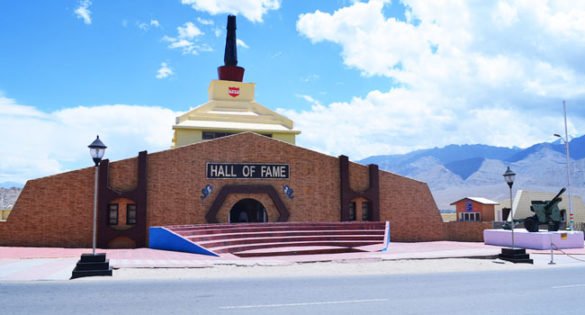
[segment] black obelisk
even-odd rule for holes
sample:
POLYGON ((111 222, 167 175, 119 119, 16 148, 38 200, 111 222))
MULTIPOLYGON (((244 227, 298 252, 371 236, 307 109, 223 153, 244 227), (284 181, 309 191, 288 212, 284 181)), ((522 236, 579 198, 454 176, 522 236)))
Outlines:
POLYGON ((229 14, 227 22, 227 29, 226 42, 224 56, 224 66, 218 67, 218 75, 220 80, 235 81, 242 82, 245 69, 237 66, 238 62, 237 57, 236 24, 236 17, 229 14))

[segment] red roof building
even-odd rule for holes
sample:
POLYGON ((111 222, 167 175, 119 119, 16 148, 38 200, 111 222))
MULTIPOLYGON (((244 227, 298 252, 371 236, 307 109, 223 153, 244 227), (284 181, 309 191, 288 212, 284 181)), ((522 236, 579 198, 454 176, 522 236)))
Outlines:
POLYGON ((484 222, 490 222, 495 220, 495 205, 498 205, 499 203, 485 198, 477 197, 466 197, 450 204, 456 206, 457 221, 461 221, 468 222, 468 221, 475 222, 483 221, 484 222))

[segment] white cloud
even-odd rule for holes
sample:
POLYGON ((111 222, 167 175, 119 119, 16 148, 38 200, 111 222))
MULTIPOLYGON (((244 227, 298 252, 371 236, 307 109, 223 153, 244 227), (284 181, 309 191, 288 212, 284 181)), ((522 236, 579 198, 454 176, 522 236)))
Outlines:
POLYGON ((148 24, 144 22, 138 22, 137 25, 138 28, 144 31, 150 30, 148 29, 150 28, 149 24, 148 24))
POLYGON ((174 73, 172 69, 170 68, 166 62, 163 62, 157 72, 156 78, 159 79, 164 79, 170 76, 174 75, 174 73))
POLYGON ((91 12, 88 8, 92 5, 90 0, 80 0, 79 2, 79 6, 76 8, 74 12, 78 18, 83 20, 84 23, 88 25, 92 23, 91 12))
POLYGON ((191 22, 186 22, 183 26, 179 26, 177 29, 178 33, 178 37, 181 39, 192 39, 196 37, 200 36, 204 34, 200 29, 191 22))
POLYGON ((159 21, 155 19, 151 19, 150 22, 137 22, 137 27, 141 29, 142 30, 147 31, 152 28, 156 28, 160 27, 160 23, 159 21))
POLYGON ((302 94, 297 94, 296 96, 315 106, 320 107, 322 107, 321 103, 317 100, 311 96, 310 95, 302 94))
POLYGON ((206 12, 213 15, 220 14, 229 14, 242 15, 247 19, 253 22, 263 22, 263 17, 269 10, 279 10, 281 1, 279 0, 241 0, 237 1, 229 0, 181 0, 182 4, 188 5, 198 11, 206 12))
POLYGON ((301 78, 301 81, 305 83, 310 83, 318 80, 321 77, 317 74, 310 74, 301 78))
POLYGON ((93 141, 97 133, 108 147, 105 157, 114 160, 136 156, 139 151, 146 150, 150 152, 169 149, 172 137, 172 125, 177 113, 161 107, 117 104, 87 107, 81 106, 50 112, 44 112, 34 107, 21 105, 11 99, 0 96, 0 124, 5 132, 0 149, 0 182, 11 181, 24 183, 26 180, 54 174, 78 168, 92 166, 87 145, 93 141))
POLYGON ((200 24, 205 25, 214 25, 214 21, 209 19, 205 19, 200 17, 197 17, 197 20, 200 24))
POLYGON ((236 45, 239 47, 246 48, 246 49, 250 47, 242 40, 238 38, 237 40, 236 38, 236 45))
POLYGON ((334 154, 347 153, 358 159, 373 154, 398 153, 415 149, 446 145, 452 143, 481 143, 505 146, 523 146, 549 139, 551 132, 562 128, 561 99, 569 99, 569 112, 574 132, 583 133, 585 90, 585 64, 580 56, 585 55, 585 3, 534 1, 503 1, 485 2, 404 0, 406 21, 385 16, 383 8, 391 1, 373 0, 367 2, 354 2, 331 13, 317 11, 299 15, 296 29, 315 44, 328 40, 341 46, 341 57, 344 64, 359 71, 365 76, 377 76, 391 79, 394 84, 381 91, 374 91, 346 102, 317 105, 306 111, 280 110, 294 120, 303 133, 298 143, 334 154), (336 132, 322 133, 325 125, 336 132))
POLYGON ((191 22, 186 22, 181 26, 177 27, 177 37, 165 36, 161 39, 164 41, 169 42, 169 48, 174 49, 180 49, 185 54, 191 54, 196 55, 202 52, 209 52, 214 50, 206 43, 198 43, 199 38, 205 34, 196 26, 191 22))

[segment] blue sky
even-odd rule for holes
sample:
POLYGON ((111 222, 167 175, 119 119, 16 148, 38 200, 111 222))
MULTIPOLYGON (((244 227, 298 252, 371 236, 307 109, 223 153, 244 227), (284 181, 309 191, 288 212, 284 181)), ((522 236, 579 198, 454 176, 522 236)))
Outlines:
MULTIPOLYGON (((4 47, 11 47, 3 51, 0 65, 8 73, 18 73, 18 76, 1 76, 0 87, 7 96, 45 110, 53 110, 82 105, 88 106, 114 103, 155 105, 181 111, 205 101, 209 81, 216 78, 216 68, 223 64, 223 54, 227 13, 211 15, 207 12, 195 10, 179 1, 93 1, 89 6, 91 24, 85 24, 74 12, 84 2, 74 1, 36 1, 32 6, 30 2, 2 1, 0 27, 5 30, 0 36, 4 47), (203 33, 192 41, 206 48, 195 54, 169 48, 165 36, 176 37, 178 28, 189 21, 203 33), (164 81, 156 78, 157 71, 164 61, 175 73, 164 81)), ((239 47, 240 65, 246 68, 246 80, 258 84, 258 101, 274 108, 278 107, 295 109, 307 104, 297 97, 298 94, 319 96, 324 102, 343 101, 377 87, 387 87, 389 80, 384 78, 362 78, 359 72, 340 65, 339 54, 340 48, 332 44, 314 45, 295 30, 298 14, 320 10, 332 11, 345 2, 323 1, 324 5, 309 1, 284 1, 279 8, 262 16, 262 21, 251 21, 241 16, 238 20, 238 36, 249 48, 239 47), (350 84, 352 89, 339 89, 350 84)))
POLYGON ((418 0, 320 1, 260 0, 92 1, 0 1, 0 124, 4 131, 0 147, 0 182, 19 182, 91 165, 86 146, 99 134, 109 148, 105 156, 113 160, 135 156, 139 150, 160 151, 170 147, 174 117, 206 101, 209 81, 216 78, 216 68, 223 63, 226 15, 237 14, 239 65, 246 68, 245 82, 256 82, 256 101, 293 119, 302 132, 297 144, 332 155, 345 154, 356 160, 372 155, 403 153, 418 149, 455 144, 475 143, 523 147, 538 142, 553 140, 552 134, 562 132, 562 99, 567 99, 570 135, 583 135, 585 83, 585 3, 569 1, 424 1, 418 0))

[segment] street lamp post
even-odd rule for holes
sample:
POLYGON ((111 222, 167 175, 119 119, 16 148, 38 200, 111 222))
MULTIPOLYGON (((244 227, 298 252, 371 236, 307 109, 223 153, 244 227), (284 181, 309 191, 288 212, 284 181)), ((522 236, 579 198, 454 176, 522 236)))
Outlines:
POLYGON ((509 216, 511 224, 511 239, 512 241, 511 248, 502 248, 502 252, 499 256, 500 259, 508 261, 515 263, 528 263, 532 264, 534 260, 530 259, 530 256, 526 252, 525 248, 516 248, 514 236, 514 231, 515 227, 513 206, 512 189, 516 175, 508 165, 507 169, 503 175, 505 180, 509 187, 510 199, 510 212, 509 216))
POLYGON ((99 170, 98 168, 107 148, 99 138, 98 135, 95 140, 88 146, 90 150, 90 154, 95 164, 95 172, 93 214, 92 237, 92 253, 82 254, 80 259, 77 263, 75 269, 73 270, 71 279, 90 276, 112 276, 113 272, 106 257, 105 253, 96 254, 97 226, 98 187, 99 181, 99 170))
POLYGON ((570 169, 570 154, 568 134, 567 126, 566 105, 565 101, 563 99, 564 122, 565 132, 565 136, 563 137, 559 134, 555 134, 553 135, 563 140, 565 146, 566 164, 567 189, 569 212, 569 230, 572 231, 574 230, 574 216, 573 211, 571 191, 570 184, 570 178, 571 174, 570 169))
POLYGON ((512 248, 515 248, 514 231, 514 227, 513 208, 512 191, 512 187, 514 183, 515 177, 516 174, 511 170, 509 166, 508 165, 507 169, 503 175, 505 179, 505 180, 509 187, 510 199, 510 211, 509 218, 511 218, 511 228, 512 244, 512 248))
POLYGON ((93 235, 92 240, 92 255, 96 256, 95 255, 96 248, 97 224, 97 214, 98 192, 98 187, 99 171, 98 167, 105 153, 105 149, 107 148, 99 138, 99 134, 94 141, 88 146, 90 150, 90 154, 95 164, 95 172, 94 193, 93 216, 93 226, 92 230, 93 235))
POLYGON ((89 149, 89 153, 95 164, 95 179, 93 195, 93 227, 92 250, 91 254, 95 256, 95 252, 97 233, 97 203, 99 172, 98 166, 99 166, 106 151, 106 145, 100 140, 100 136, 97 136, 91 144, 87 146, 89 149))

